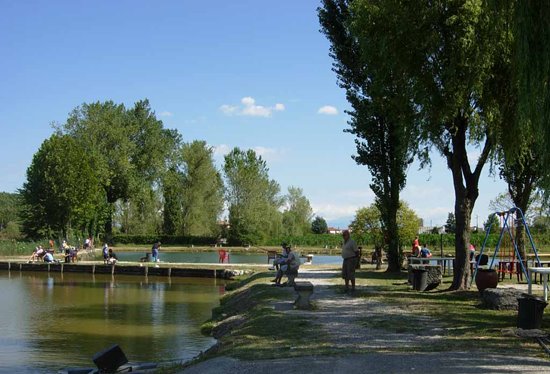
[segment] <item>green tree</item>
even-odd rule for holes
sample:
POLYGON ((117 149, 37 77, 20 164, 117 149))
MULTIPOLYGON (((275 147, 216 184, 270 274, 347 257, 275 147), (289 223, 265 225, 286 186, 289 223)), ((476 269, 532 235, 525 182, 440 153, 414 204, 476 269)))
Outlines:
POLYGON ((368 20, 357 27, 350 6, 351 1, 343 0, 323 0, 323 8, 319 8, 319 17, 323 32, 331 43, 331 56, 334 60, 333 69, 337 74, 340 86, 346 90, 346 96, 352 107, 349 124, 351 128, 346 131, 356 135, 357 155, 353 157, 358 164, 367 165, 372 176, 370 187, 375 194, 378 208, 382 215, 383 226, 388 242, 383 244, 388 247, 389 271, 400 271, 402 256, 398 240, 397 212, 399 208, 400 191, 404 188, 406 181, 406 170, 417 150, 418 134, 415 118, 416 114, 414 103, 406 96, 410 88, 410 81, 402 74, 398 65, 387 59, 385 48, 389 45, 385 35, 386 18, 367 6, 360 9, 368 20))
POLYGON ((21 193, 25 205, 22 213, 23 223, 23 230, 29 237, 38 238, 58 233, 66 239, 72 228, 82 232, 89 227, 90 222, 98 222, 97 207, 104 206, 105 198, 95 167, 96 163, 94 159, 79 149, 78 144, 71 136, 53 135, 43 142, 27 171, 27 180, 24 184, 21 193))
MULTIPOLYGON (((521 119, 508 128, 508 145, 512 146, 523 136, 526 125, 534 130, 533 133, 543 135, 536 138, 540 157, 546 166, 550 160, 550 153, 546 151, 550 145, 550 86, 550 7, 546 1, 527 0, 523 1, 516 0, 505 2, 506 6, 496 1, 492 1, 496 11, 506 15, 511 7, 513 11, 514 41, 517 52, 513 58, 514 72, 518 79, 518 114, 521 119)), ((547 186, 549 185, 548 172, 545 176, 547 186)))
POLYGON ((205 141, 194 141, 186 144, 181 147, 179 164, 176 169, 172 169, 166 176, 164 183, 164 199, 165 203, 164 216, 164 226, 167 233, 178 234, 189 236, 196 236, 219 235, 217 220, 223 209, 223 185, 221 176, 214 164, 212 148, 207 146, 205 141))
POLYGON ((0 231, 4 230, 10 222, 16 223, 19 221, 19 217, 22 203, 20 194, 14 193, 0 192, 0 231))
POLYGON ((225 158, 224 169, 226 181, 226 201, 228 205, 230 229, 228 235, 229 242, 233 244, 259 244, 270 236, 275 236, 280 234, 282 219, 279 209, 282 205, 282 199, 279 195, 280 189, 278 184, 269 178, 266 162, 252 150, 243 151, 235 147, 225 158))
POLYGON ((490 232, 494 234, 495 233, 500 233, 500 224, 498 216, 495 214, 490 214, 487 219, 487 220, 484 224, 484 229, 486 233, 489 228, 490 228, 490 232))
MULTIPOLYGON (((353 1, 354 24, 357 31, 371 30, 373 25, 383 28, 378 34, 382 41, 383 49, 381 59, 392 66, 402 79, 411 84, 409 89, 404 91, 418 112, 423 138, 422 144, 430 148, 435 148, 445 159, 452 175, 455 199, 454 213, 456 218, 455 251, 456 259, 454 277, 451 289, 463 289, 469 287, 469 272, 468 249, 471 214, 479 193, 478 186, 481 172, 494 146, 494 130, 497 125, 492 115, 496 110, 489 96, 498 97, 498 92, 486 89, 494 71, 495 58, 499 51, 497 47, 508 42, 508 35, 496 24, 490 21, 496 14, 483 0, 439 1, 425 0, 407 3, 395 0, 382 1, 366 0, 353 1), (477 145, 480 151, 475 165, 471 165, 468 157, 469 145, 477 145)), ((357 40, 362 41, 361 34, 357 40)))
MULTIPOLYGON (((355 234, 363 235, 368 234, 372 239, 375 246, 385 245, 383 244, 388 241, 386 229, 384 231, 382 216, 377 204, 374 203, 369 206, 358 209, 350 227, 355 234)), ((421 220, 405 201, 401 201, 399 207, 397 214, 397 223, 398 229, 396 241, 401 245, 417 235, 421 224, 421 220)))
POLYGON ((319 216, 316 216, 312 222, 311 227, 311 231, 315 234, 326 234, 328 231, 328 227, 327 223, 325 219, 319 216))
POLYGON ((370 235, 375 245, 380 246, 384 246, 382 227, 381 214, 376 204, 369 205, 371 206, 359 208, 356 212, 354 218, 350 224, 350 228, 354 235, 362 236, 366 234, 370 235))
POLYGON ((448 217, 444 226, 445 228, 445 232, 448 233, 454 234, 456 231, 456 221, 454 213, 450 212, 448 215, 448 217))
POLYGON ((160 197, 158 191, 146 187, 135 192, 131 198, 125 201, 119 199, 115 204, 115 211, 114 215, 115 229, 125 234, 143 235, 148 234, 160 234, 162 231, 162 202, 160 197))
POLYGON ((283 224, 283 231, 286 235, 295 236, 301 236, 310 232, 313 213, 309 200, 304 196, 301 188, 290 186, 288 189, 288 194, 284 197, 285 205, 285 209, 283 212, 282 220, 283 224))
POLYGON ((105 224, 105 230, 108 235, 112 232, 113 225, 112 216, 115 211, 115 203, 119 200, 128 201, 135 195, 143 194, 144 189, 154 189, 159 183, 161 177, 166 169, 166 161, 168 157, 178 140, 177 132, 163 129, 162 121, 157 120, 150 107, 148 100, 143 100, 135 103, 134 107, 127 110, 123 104, 116 104, 112 101, 84 104, 73 111, 64 125, 57 130, 61 133, 69 135, 77 141, 78 147, 82 152, 92 156, 96 163, 96 171, 101 177, 101 185, 105 191, 109 207, 108 218, 105 224))

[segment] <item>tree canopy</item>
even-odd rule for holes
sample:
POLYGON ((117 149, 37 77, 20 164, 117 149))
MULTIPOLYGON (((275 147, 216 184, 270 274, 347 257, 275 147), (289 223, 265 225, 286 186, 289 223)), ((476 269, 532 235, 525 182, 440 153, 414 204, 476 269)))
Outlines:
POLYGON ((399 271, 401 267, 401 254, 398 241, 397 212, 399 208, 400 192, 405 186, 407 168, 417 151, 418 135, 414 102, 407 95, 411 85, 400 66, 387 59, 387 48, 397 47, 388 41, 387 25, 392 25, 390 17, 374 11, 367 5, 358 11, 352 2, 343 0, 323 0, 323 7, 318 10, 322 31, 331 42, 330 55, 334 59, 333 70, 337 74, 339 85, 346 90, 346 97, 353 109, 348 112, 351 118, 349 122, 350 128, 346 130, 356 136, 357 155, 353 157, 356 162, 368 167, 372 177, 370 187, 376 196, 376 200, 388 241, 379 245, 388 245, 389 271, 399 271), (364 16, 367 21, 357 15, 364 16))
POLYGON ((229 243, 251 245, 259 243, 271 235, 276 236, 280 234, 282 218, 279 209, 282 205, 283 201, 279 194, 280 190, 278 183, 269 178, 266 162, 252 150, 242 150, 237 147, 226 155, 224 167, 226 182, 226 199, 229 211, 229 243))

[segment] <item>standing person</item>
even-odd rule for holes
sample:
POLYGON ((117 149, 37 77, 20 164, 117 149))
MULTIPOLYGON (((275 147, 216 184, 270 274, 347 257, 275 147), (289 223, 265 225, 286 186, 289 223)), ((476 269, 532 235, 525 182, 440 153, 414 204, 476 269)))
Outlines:
POLYGON ((417 235, 413 241, 412 248, 412 256, 418 256, 421 248, 420 245, 419 241, 419 237, 417 235))
POLYGON ((109 257, 108 254, 109 248, 107 243, 104 243, 103 247, 102 248, 102 256, 103 254, 104 263, 107 263, 109 257))
POLYGON ((359 250, 354 240, 350 238, 349 230, 344 230, 342 234, 344 242, 342 248, 342 252, 341 254, 343 259, 342 272, 342 277, 345 282, 345 292, 348 292, 350 290, 349 285, 351 282, 351 292, 355 292, 355 269, 359 254, 359 250))
POLYGON ((161 244, 160 242, 157 242, 153 244, 152 251, 152 261, 155 262, 159 262, 159 252, 161 244))

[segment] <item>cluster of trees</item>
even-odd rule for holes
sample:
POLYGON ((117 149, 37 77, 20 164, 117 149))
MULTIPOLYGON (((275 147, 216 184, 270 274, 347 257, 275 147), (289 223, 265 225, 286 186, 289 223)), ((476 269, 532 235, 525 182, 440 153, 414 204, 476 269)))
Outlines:
POLYGON ((466 1, 424 0, 412 2, 369 0, 323 0, 318 12, 322 31, 331 43, 330 53, 334 60, 333 68, 351 106, 348 131, 356 135, 357 154, 354 158, 358 163, 367 165, 373 176, 372 188, 383 221, 389 256, 389 271, 397 271, 401 262, 397 216, 400 192, 405 185, 407 168, 416 156, 424 165, 429 165, 430 150, 434 149, 444 157, 451 172, 455 199, 455 269, 452 289, 466 288, 469 280, 468 248, 471 214, 479 193, 478 185, 483 167, 492 160, 499 168, 501 177, 509 184, 509 192, 515 205, 527 212, 533 190, 545 184, 539 184, 548 179, 548 173, 535 155, 549 144, 548 120, 550 116, 550 69, 548 49, 550 31, 548 7, 541 2, 513 0, 502 3, 491 1, 466 1), (475 146, 479 155, 473 165, 469 156, 475 146))
MULTIPOLYGON (((217 237, 224 234, 232 244, 255 244, 263 242, 269 237, 284 235, 303 235, 311 232, 313 213, 309 202, 299 187, 289 187, 288 194, 282 196, 278 182, 269 178, 266 162, 252 150, 234 149, 224 157, 223 173, 215 167, 213 150, 206 142, 197 140, 186 143, 177 131, 164 128, 162 122, 157 119, 146 99, 129 108, 111 101, 100 103, 84 104, 73 111, 64 124, 56 126, 56 132, 40 146, 27 171, 27 179, 20 192, 21 202, 22 231, 30 238, 57 237, 111 236, 115 233, 132 234, 156 234, 205 237, 217 237), (229 213, 228 232, 223 233, 219 221, 225 205, 229 213)), ((7 221, 3 217, 0 225, 5 226, 7 221)))
POLYGON ((16 239, 20 236, 19 221, 19 213, 21 204, 21 200, 19 194, 12 193, 0 192, 0 238, 16 239))

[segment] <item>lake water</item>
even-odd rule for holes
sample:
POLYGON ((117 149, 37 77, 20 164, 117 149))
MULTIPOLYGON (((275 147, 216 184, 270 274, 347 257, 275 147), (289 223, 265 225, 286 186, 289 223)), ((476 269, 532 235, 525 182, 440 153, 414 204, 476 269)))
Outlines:
POLYGON ((212 338, 201 335, 198 327, 211 316, 211 310, 218 305, 225 288, 223 281, 212 279, 184 278, 167 278, 120 276, 115 277, 89 274, 27 273, 0 271, 0 288, 3 294, 0 309, 0 372, 34 373, 39 372, 55 372, 61 368, 75 366, 94 367, 92 355, 116 343, 120 346, 131 362, 161 362, 190 359, 216 342, 212 338))
MULTIPOLYGON (((218 253, 213 251, 203 252, 169 252, 161 251, 159 257, 162 262, 181 263, 218 263, 218 253)), ((267 264, 267 254, 230 253, 230 263, 241 264, 267 264)), ((340 265, 342 261, 341 256, 331 255, 314 255, 313 260, 313 264, 318 265, 340 265)), ((120 261, 140 261, 138 260, 146 254, 143 250, 139 252, 117 252, 116 254, 120 261)))

